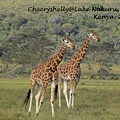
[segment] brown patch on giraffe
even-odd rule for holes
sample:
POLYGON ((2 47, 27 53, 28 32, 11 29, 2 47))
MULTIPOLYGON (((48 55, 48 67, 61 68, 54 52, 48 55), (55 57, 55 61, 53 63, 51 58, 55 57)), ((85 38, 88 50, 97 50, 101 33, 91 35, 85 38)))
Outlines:
POLYGON ((86 48, 86 43, 82 46, 85 48, 86 48))
POLYGON ((57 55, 56 59, 57 64, 60 60, 58 56, 57 55))

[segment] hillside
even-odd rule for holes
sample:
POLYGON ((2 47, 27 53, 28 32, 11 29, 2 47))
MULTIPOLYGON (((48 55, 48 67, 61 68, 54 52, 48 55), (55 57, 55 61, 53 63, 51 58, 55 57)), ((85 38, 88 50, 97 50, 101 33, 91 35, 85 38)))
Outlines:
POLYGON ((95 65, 99 65, 98 70, 105 69, 108 73, 114 65, 120 66, 120 6, 120 0, 115 1, 111 0, 74 0, 63 0, 59 1, 51 0, 43 0, 45 1, 39 0, 31 0, 33 1, 27 0, 0 0, 0 64, 1 62, 0 70, 1 74, 6 73, 17 74, 30 73, 31 68, 39 64, 43 61, 47 59, 48 56, 56 52, 59 48, 61 43, 60 39, 68 35, 76 44, 76 50, 72 51, 67 51, 63 61, 68 60, 74 52, 75 53, 81 47, 86 36, 88 32, 92 29, 100 36, 101 43, 91 42, 88 52, 84 59, 82 63, 86 64, 89 67, 87 68, 93 70, 95 65))

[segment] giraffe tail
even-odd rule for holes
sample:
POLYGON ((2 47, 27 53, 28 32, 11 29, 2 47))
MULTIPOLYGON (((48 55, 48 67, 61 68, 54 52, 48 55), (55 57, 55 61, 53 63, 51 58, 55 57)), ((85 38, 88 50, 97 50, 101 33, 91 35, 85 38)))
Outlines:
POLYGON ((25 106, 26 107, 28 103, 30 96, 31 90, 30 88, 25 99, 23 103, 22 107, 25 106))
POLYGON ((55 87, 55 99, 57 99, 58 88, 58 84, 56 84, 55 87))

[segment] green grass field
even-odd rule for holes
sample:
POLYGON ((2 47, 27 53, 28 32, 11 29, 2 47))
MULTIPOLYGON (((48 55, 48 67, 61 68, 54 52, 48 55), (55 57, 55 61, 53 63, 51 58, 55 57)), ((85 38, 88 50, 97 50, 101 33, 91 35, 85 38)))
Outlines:
POLYGON ((114 81, 110 80, 81 80, 79 84, 76 89, 75 104, 75 108, 73 109, 68 109, 66 106, 65 99, 62 93, 62 108, 58 108, 58 100, 55 101, 55 113, 56 115, 53 119, 51 116, 50 95, 50 87, 48 87, 46 93, 45 100, 41 108, 39 116, 36 118, 35 115, 35 99, 33 102, 32 112, 30 117, 27 116, 28 105, 26 111, 24 107, 23 109, 21 106, 23 102, 29 87, 29 79, 27 78, 22 78, 6 79, 1 78, 0 81, 0 120, 35 120, 33 119, 44 120, 120 120, 120 81, 118 80, 114 81))

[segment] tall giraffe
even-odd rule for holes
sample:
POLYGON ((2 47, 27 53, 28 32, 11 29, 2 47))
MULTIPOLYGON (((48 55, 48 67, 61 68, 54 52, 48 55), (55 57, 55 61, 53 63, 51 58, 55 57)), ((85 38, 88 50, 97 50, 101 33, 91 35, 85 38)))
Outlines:
MULTIPOLYGON (((69 107, 70 109, 70 105, 73 109, 74 107, 74 100, 75 92, 75 88, 80 79, 81 71, 80 67, 80 63, 83 59, 87 51, 89 44, 91 40, 94 40, 99 42, 100 40, 100 39, 96 33, 92 30, 91 29, 90 33, 87 34, 85 41, 81 49, 74 54, 71 58, 71 59, 66 62, 63 64, 59 65, 57 69, 58 69, 58 84, 59 100, 59 107, 61 107, 61 90, 60 85, 62 81, 63 83, 63 93, 64 93, 68 109, 69 107), (70 81, 70 88, 69 99, 68 101, 67 90, 67 86, 69 79, 70 81)), ((57 89, 57 84, 56 87, 57 89)))
POLYGON ((27 104, 29 100, 30 97, 30 103, 28 113, 29 116, 31 114, 32 102, 33 96, 33 92, 36 85, 37 85, 38 89, 38 91, 36 95, 35 94, 36 104, 36 115, 38 115, 40 108, 44 100, 44 97, 47 85, 51 84, 51 98, 50 103, 51 101, 52 116, 54 116, 54 97, 55 83, 58 76, 57 73, 57 67, 62 60, 63 57, 67 47, 73 49, 75 49, 75 47, 72 41, 69 37, 66 37, 66 38, 62 40, 62 44, 60 50, 55 54, 50 56, 47 61, 40 65, 35 67, 32 71, 30 79, 30 88, 29 90, 26 98, 24 104, 27 104))

